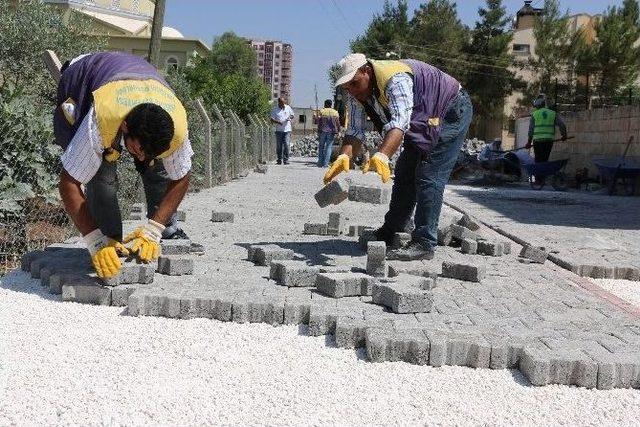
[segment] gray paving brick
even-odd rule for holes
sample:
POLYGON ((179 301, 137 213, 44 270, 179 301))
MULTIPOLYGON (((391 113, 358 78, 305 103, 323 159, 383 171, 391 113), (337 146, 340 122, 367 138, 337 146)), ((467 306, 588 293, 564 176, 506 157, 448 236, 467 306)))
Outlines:
POLYGON ((615 274, 615 270, 613 266, 595 265, 580 265, 578 268, 578 274, 581 276, 601 279, 614 278, 615 274))
POLYGON ((482 281, 485 275, 486 268, 484 266, 464 264, 459 264, 446 261, 442 265, 442 276, 444 277, 473 282, 478 282, 482 281))
POLYGON ((158 258, 157 272, 161 274, 173 276, 192 275, 194 270, 194 262, 193 258, 175 255, 163 255, 158 258))
POLYGON ((113 287, 111 291, 111 305, 114 306, 123 307, 128 305, 129 296, 135 292, 140 285, 129 284, 125 284, 113 287))
POLYGON ((529 245, 524 245, 519 255, 520 257, 534 261, 532 262, 543 264, 546 260, 549 254, 543 250, 534 247, 529 245))
POLYGON ((458 243, 464 240, 472 240, 476 241, 481 238, 478 234, 464 227, 457 224, 453 224, 448 228, 451 232, 452 238, 456 240, 458 243))
POLYGON ((397 249, 405 246, 410 242, 412 237, 410 233, 395 233, 394 235, 392 248, 397 249))
POLYGON ((363 229, 359 237, 359 243, 360 247, 364 250, 368 250, 367 249, 368 242, 376 240, 375 231, 376 230, 372 228, 363 229))
POLYGON ((337 236, 343 233, 344 223, 344 219, 341 214, 336 212, 331 212, 333 213, 329 213, 329 217, 327 225, 327 234, 333 236, 337 236))
POLYGON ((32 261, 44 255, 45 251, 39 250, 37 250, 33 251, 27 252, 21 256, 21 269, 26 272, 30 271, 32 261))
POLYGON ((470 254, 472 255, 477 253, 478 249, 478 242, 477 242, 473 240, 465 239, 461 241, 461 249, 462 253, 466 254, 470 254))
POLYGON ((552 384, 574 385, 582 387, 595 388, 597 385, 598 365, 584 353, 577 350, 560 351, 537 349, 538 348, 525 347, 519 364, 519 368, 532 384, 538 386, 552 384))
POLYGON ((366 330, 372 327, 377 328, 384 327, 389 329, 393 328, 393 323, 391 319, 357 319, 346 317, 338 317, 336 321, 335 334, 336 346, 343 348, 359 348, 365 346, 365 341, 366 330))
POLYGON ((187 239, 172 239, 168 240, 161 240, 161 255, 188 255, 191 251, 191 241, 187 239))
POLYGON ((373 228, 368 226, 362 225, 353 225, 349 226, 349 231, 348 235, 352 237, 359 237, 363 234, 364 230, 374 230, 373 228))
POLYGON ((375 281, 373 277, 360 273, 319 273, 316 278, 316 285, 318 292, 333 298, 341 298, 353 296, 362 296, 371 295, 372 290, 372 286, 375 281))
POLYGON ((369 275, 376 277, 387 277, 386 251, 386 246, 385 242, 377 241, 371 241, 367 243, 367 257, 366 270, 369 275))
POLYGON ((410 285, 402 283, 386 283, 384 284, 374 285, 372 291, 373 303, 385 306, 395 313, 425 313, 431 311, 433 304, 433 296, 429 291, 425 291, 410 285))
POLYGON ((323 223, 305 223, 304 226, 303 234, 308 235, 321 235, 323 236, 328 234, 327 224, 323 223))
POLYGON ((266 164, 257 164, 255 168, 254 167, 254 172, 262 174, 266 174, 268 171, 268 165, 266 164))
POLYGON ((478 253, 483 255, 490 256, 498 257, 503 255, 504 247, 502 243, 500 242, 482 240, 478 241, 477 252, 478 253))
POLYGON ((220 222, 224 222, 233 223, 234 221, 234 213, 228 212, 222 212, 212 211, 211 221, 216 223, 220 222))
POLYGON ((316 277, 319 272, 320 268, 316 266, 311 266, 302 261, 272 261, 270 265, 270 278, 276 281, 279 285, 291 287, 314 287, 316 282, 316 277))
POLYGON ((349 186, 348 197, 350 201, 374 204, 384 204, 389 203, 391 192, 389 188, 376 186, 358 184, 349 186))
POLYGON ((314 195, 316 201, 321 208, 331 205, 336 205, 347 199, 349 194, 349 186, 344 180, 337 178, 325 186, 314 195))
POLYGON ((478 231, 480 228, 480 223, 477 219, 473 218, 467 214, 463 214, 463 215, 460 220, 458 220, 457 224, 468 229, 472 231, 478 231))
POLYGON ((365 340, 368 359, 373 362, 396 361, 403 361, 414 364, 421 365, 425 365, 429 363, 430 342, 423 331, 414 329, 398 330, 392 330, 385 328, 367 328, 365 335, 365 340))
POLYGON ((104 286, 98 278, 94 276, 85 275, 81 276, 77 275, 67 276, 62 287, 62 300, 64 301, 100 305, 111 305, 111 287, 104 286))
POLYGON ((439 227, 437 231, 437 235, 438 245, 443 246, 449 246, 451 243, 453 239, 453 232, 450 224, 444 227, 439 227))
POLYGON ((270 244, 268 245, 261 245, 249 248, 249 254, 253 256, 253 262, 258 265, 265 266, 269 266, 272 261, 279 260, 292 260, 294 256, 293 250, 285 248, 281 248, 280 246, 270 244))

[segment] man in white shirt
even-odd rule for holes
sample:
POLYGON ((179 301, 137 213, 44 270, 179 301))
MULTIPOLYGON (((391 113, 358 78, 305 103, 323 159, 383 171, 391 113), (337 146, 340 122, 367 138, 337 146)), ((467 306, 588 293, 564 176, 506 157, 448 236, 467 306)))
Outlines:
POLYGON ((271 122, 277 125, 275 131, 277 146, 277 164, 282 164, 289 165, 290 137, 292 129, 291 120, 295 117, 292 108, 286 104, 284 99, 281 96, 278 100, 278 105, 271 111, 271 122))
POLYGON ((101 52, 76 58, 63 70, 58 88, 57 107, 54 113, 54 129, 57 143, 65 150, 61 157, 63 169, 60 176, 59 189, 66 210, 83 236, 98 276, 108 278, 116 276, 122 266, 118 256, 134 252, 142 262, 150 262, 159 256, 161 238, 171 238, 183 234, 175 225, 175 213, 188 188, 192 151, 188 137, 186 111, 173 92, 155 68, 139 57, 119 52, 101 52), (117 198, 118 183, 116 163, 124 149, 130 153, 143 180, 147 202, 148 222, 123 239, 122 223, 117 198), (128 248, 121 243, 130 243, 128 248))

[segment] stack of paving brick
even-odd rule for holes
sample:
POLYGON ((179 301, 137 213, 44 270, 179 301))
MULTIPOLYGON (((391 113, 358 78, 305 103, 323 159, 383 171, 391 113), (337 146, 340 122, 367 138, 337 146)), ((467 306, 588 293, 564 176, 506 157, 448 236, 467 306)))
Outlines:
POLYGON ((511 243, 506 241, 501 242, 484 238, 480 233, 481 229, 479 221, 466 214, 464 214, 455 224, 451 218, 447 218, 439 224, 438 233, 438 244, 444 246, 449 246, 460 247, 461 253, 473 255, 475 254, 498 257, 511 253, 511 243))
POLYGON ((339 213, 334 212, 329 214, 328 223, 305 223, 304 228, 303 234, 308 235, 319 235, 323 236, 327 235, 332 236, 338 236, 344 233, 345 225, 345 218, 339 213))
POLYGON ((21 270, 29 272, 33 278, 37 278, 53 294, 61 294, 63 301, 103 305, 126 306, 128 297, 140 286, 153 283, 155 272, 167 275, 182 275, 193 274, 193 260, 190 256, 191 250, 191 242, 187 240, 162 241, 162 254, 157 263, 144 264, 121 258, 122 268, 116 277, 108 279, 99 279, 94 272, 88 252, 82 243, 70 243, 54 244, 41 251, 31 251, 22 256, 21 270))

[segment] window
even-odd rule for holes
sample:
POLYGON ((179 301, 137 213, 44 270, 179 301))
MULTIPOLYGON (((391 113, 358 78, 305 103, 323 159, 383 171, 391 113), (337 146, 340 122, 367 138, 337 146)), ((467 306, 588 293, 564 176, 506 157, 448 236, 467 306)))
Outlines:
POLYGON ((526 44, 514 44, 513 47, 513 51, 516 55, 520 55, 527 56, 530 54, 530 45, 526 44))
POLYGON ((264 45, 260 45, 259 48, 259 50, 264 50, 264 45))
POLYGON ((278 93, 274 92, 273 94, 273 98, 278 98, 278 93))
POLYGON ((301 123, 305 123, 306 121, 306 116, 304 114, 300 114, 302 115, 299 115, 299 119, 298 122, 301 123))
POLYGON ((178 59, 172 56, 170 56, 166 58, 165 63, 165 67, 166 71, 176 70, 177 69, 179 64, 178 59))
POLYGON ((275 83, 279 82, 279 78, 278 77, 274 77, 274 82, 277 82, 275 83))

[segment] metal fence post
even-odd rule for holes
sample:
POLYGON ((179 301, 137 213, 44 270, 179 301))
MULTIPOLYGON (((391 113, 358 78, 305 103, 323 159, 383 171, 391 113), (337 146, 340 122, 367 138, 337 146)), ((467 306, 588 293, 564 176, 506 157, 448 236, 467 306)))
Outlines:
POLYGON ((212 110, 216 118, 220 125, 220 145, 221 173, 221 181, 225 183, 228 179, 227 156, 227 149, 226 145, 227 133, 227 128, 226 130, 227 123, 216 104, 212 105, 212 110))
POLYGON ((204 123, 205 128, 204 131, 204 139, 206 152, 205 161, 205 188, 211 188, 213 185, 212 160, 212 143, 211 139, 212 125, 209 117, 200 98, 196 99, 196 107, 199 114, 204 123))

